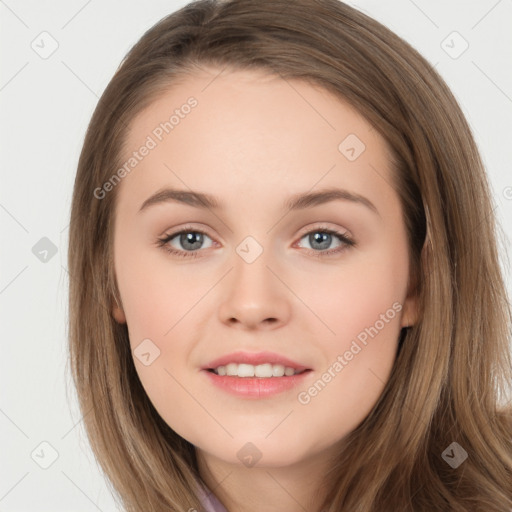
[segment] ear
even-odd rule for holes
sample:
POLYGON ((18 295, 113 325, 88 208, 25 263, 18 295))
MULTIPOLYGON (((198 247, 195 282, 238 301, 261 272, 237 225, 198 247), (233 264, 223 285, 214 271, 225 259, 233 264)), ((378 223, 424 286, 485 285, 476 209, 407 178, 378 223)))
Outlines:
POLYGON ((403 311, 401 319, 401 327, 408 327, 412 326, 417 323, 418 315, 418 302, 416 296, 412 296, 407 298, 404 304, 403 311))
POLYGON ((402 311, 401 322, 401 328, 408 327, 415 325, 418 319, 419 313, 418 297, 415 291, 410 291, 407 297, 404 302, 402 311))
POLYGON ((112 315, 115 320, 120 324, 122 324, 126 323, 126 317, 123 310, 121 306, 120 307, 117 300, 114 295, 114 297, 112 307, 112 315))
POLYGON ((112 315, 115 320, 120 324, 122 324, 126 323, 126 318, 122 309, 117 306, 114 306, 112 310, 112 315))

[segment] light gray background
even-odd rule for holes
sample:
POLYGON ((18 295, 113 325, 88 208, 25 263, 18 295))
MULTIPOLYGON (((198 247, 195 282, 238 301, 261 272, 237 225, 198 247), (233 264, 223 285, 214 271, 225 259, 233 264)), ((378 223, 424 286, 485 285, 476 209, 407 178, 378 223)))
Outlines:
MULTIPOLYGON (((66 258, 70 201, 77 161, 88 122, 98 99, 127 51, 151 25, 187 2, 183 1, 120 2, 92 0, 54 1, 49 2, 0 0, 0 57, 1 155, 0 224, 2 232, 0 283, 1 338, 2 342, 0 414, 1 450, 0 511, 112 511, 117 509, 88 445, 66 368, 67 296, 68 275, 66 258), (56 254, 43 263, 32 249, 45 236, 55 245, 56 254), (39 53, 51 49, 52 37, 59 46, 49 58, 42 58, 39 53), (53 449, 59 456, 53 461, 53 449), (46 30, 51 36, 39 35, 46 30), (66 396, 66 386, 72 391, 66 396)), ((512 232, 512 136, 512 58, 512 0, 445 1, 409 0, 360 0, 350 3, 388 26, 420 51, 437 68, 455 94, 472 127, 491 180, 497 213, 506 235, 501 250, 508 290, 512 292, 509 249, 512 232), (462 40, 450 35, 456 30, 470 45, 457 59, 452 54, 462 48, 462 40)))

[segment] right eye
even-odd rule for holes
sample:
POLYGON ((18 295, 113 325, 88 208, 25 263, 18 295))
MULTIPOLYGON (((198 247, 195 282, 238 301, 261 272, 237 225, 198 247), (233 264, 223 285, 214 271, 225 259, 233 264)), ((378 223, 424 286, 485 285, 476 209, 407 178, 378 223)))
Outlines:
POLYGON ((198 257, 198 250, 202 248, 204 237, 211 239, 203 230, 184 228, 179 231, 169 234, 164 237, 157 240, 158 245, 171 254, 182 257, 198 257), (177 248, 170 243, 172 242, 180 244, 183 249, 177 248))

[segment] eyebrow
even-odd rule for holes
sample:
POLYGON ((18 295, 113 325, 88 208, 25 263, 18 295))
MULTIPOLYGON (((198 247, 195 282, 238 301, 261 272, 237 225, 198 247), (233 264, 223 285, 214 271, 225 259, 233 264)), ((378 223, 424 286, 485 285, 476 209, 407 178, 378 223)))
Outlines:
MULTIPOLYGON (((378 209, 370 200, 363 196, 353 192, 344 189, 334 188, 327 188, 317 192, 311 192, 293 195, 284 203, 283 208, 290 210, 299 210, 313 207, 336 200, 340 200, 347 201, 362 205, 366 207, 376 214, 380 216, 378 209)), ((224 208, 215 197, 206 193, 194 191, 179 190, 170 188, 164 188, 152 195, 144 201, 139 211, 139 213, 154 205, 171 202, 184 204, 203 209, 208 209, 217 210, 224 208)))

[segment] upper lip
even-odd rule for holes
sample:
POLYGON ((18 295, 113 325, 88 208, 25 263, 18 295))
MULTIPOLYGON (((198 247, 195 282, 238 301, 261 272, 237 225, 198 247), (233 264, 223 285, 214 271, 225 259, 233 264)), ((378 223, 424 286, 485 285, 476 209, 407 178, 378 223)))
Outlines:
POLYGON ((238 351, 223 356, 211 361, 206 365, 202 367, 203 370, 214 369, 220 366, 224 366, 229 363, 250 364, 255 366, 267 363, 274 364, 280 364, 286 367, 290 367, 298 371, 307 370, 309 368, 279 354, 267 351, 263 352, 253 353, 238 351))

